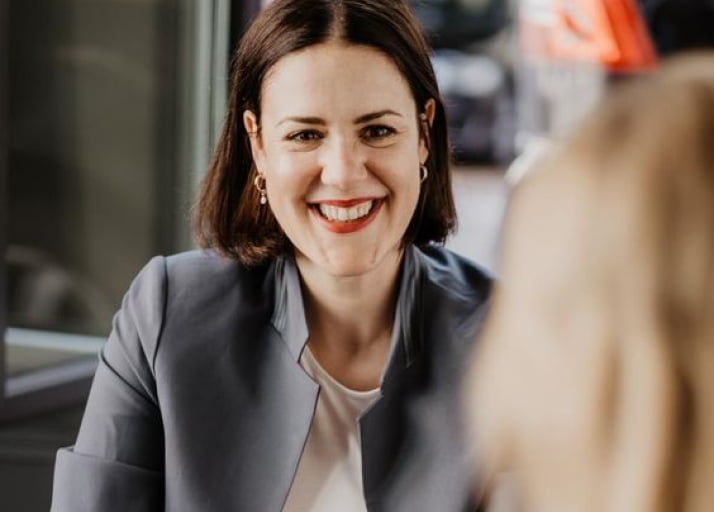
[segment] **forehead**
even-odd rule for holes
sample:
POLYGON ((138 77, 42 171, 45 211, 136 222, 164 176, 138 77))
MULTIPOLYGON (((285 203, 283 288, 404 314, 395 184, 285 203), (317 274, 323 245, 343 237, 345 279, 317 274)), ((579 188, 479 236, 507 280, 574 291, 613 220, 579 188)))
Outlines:
POLYGON ((390 57, 378 50, 367 46, 353 45, 337 42, 331 42, 312 46, 287 55, 281 59, 270 69, 263 82, 261 98, 261 108, 263 116, 282 115, 317 115, 328 118, 343 115, 352 116, 383 109, 397 110, 404 114, 414 110, 415 104, 408 82, 390 57))

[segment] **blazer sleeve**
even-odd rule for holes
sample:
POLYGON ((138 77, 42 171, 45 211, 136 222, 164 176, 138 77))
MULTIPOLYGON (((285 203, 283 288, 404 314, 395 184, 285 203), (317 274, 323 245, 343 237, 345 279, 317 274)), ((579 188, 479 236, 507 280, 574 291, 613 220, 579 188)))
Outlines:
POLYGON ((155 257, 146 265, 133 282, 114 318, 112 331, 99 356, 99 363, 92 385, 76 444, 72 447, 60 449, 56 459, 51 512, 118 511, 144 512, 164 510, 163 427, 158 400, 154 367, 157 349, 165 314, 167 284, 165 257, 155 257))

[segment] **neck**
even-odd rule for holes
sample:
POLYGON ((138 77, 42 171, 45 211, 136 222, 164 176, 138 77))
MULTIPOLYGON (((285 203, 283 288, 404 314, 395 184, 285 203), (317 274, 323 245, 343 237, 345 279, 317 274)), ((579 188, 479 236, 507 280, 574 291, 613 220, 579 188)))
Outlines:
POLYGON ((301 257, 297 257, 297 264, 302 277, 307 321, 311 339, 323 331, 338 335, 341 344, 346 344, 358 347, 367 346, 373 341, 391 330, 396 302, 396 292, 402 253, 387 256, 378 266, 367 273, 357 276, 333 276, 326 273, 301 257))
POLYGON ((326 273, 299 255, 296 259, 303 283, 306 316, 309 332, 308 344, 313 354, 329 373, 344 384, 354 388, 369 388, 377 385, 389 350, 397 297, 397 288, 402 252, 387 256, 378 266, 367 273, 357 276, 333 276, 326 273))

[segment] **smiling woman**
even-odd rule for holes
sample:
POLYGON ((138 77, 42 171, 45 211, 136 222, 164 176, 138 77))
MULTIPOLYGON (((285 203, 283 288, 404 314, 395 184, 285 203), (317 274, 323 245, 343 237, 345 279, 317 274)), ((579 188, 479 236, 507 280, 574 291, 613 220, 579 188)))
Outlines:
POLYGON ((358 511, 473 511, 471 479, 461 426, 458 392, 462 364, 479 325, 491 281, 477 266, 438 246, 455 226, 445 118, 426 43, 406 2, 373 0, 276 0, 258 16, 236 49, 228 114, 196 206, 196 233, 205 250, 153 259, 133 282, 104 350, 76 445, 58 453, 53 511, 143 510, 358 511))
POLYGON ((252 134, 251 145, 258 174, 264 177, 273 215, 296 250, 296 259, 305 279, 305 267, 325 270, 334 275, 364 274, 385 264, 387 273, 393 273, 401 250, 401 240, 414 213, 420 194, 419 168, 428 158, 426 139, 420 136, 418 110, 422 110, 429 123, 434 121, 434 100, 430 99, 418 109, 407 83, 392 60, 383 53, 368 46, 348 45, 338 41, 319 44, 286 56, 274 66, 263 88, 260 127, 254 112, 246 110, 243 118, 247 132, 252 134))

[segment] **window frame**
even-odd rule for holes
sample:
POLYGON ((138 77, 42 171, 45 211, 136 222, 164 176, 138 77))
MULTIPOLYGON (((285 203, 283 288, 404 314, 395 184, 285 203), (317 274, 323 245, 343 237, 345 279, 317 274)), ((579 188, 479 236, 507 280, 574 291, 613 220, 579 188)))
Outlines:
MULTIPOLYGON (((260 0, 212 0, 197 3, 192 0, 175 0, 177 16, 174 20, 177 45, 165 47, 175 53, 175 68, 170 80, 177 80, 179 84, 173 103, 165 102, 159 107, 174 112, 168 116, 175 127, 172 141, 165 141, 176 163, 176 173, 170 177, 161 172, 157 178, 174 190, 184 191, 171 197, 176 204, 186 204, 195 194, 225 114, 229 81, 230 56, 236 24, 243 28, 260 7, 260 0)), ((0 255, 0 403, 0 424, 47 411, 81 403, 86 400, 98 361, 97 353, 74 359, 14 376, 9 376, 7 351, 8 341, 20 330, 7 326, 7 284, 8 212, 7 208, 9 161, 8 121, 9 111, 9 0, 0 0, 0 255)), ((176 220, 164 219, 171 233, 157 233, 157 240, 165 247, 187 247, 190 243, 186 218, 176 220)), ((25 335, 53 336, 46 332, 23 330, 25 335)))
POLYGON ((0 352, 0 397, 0 411, 4 411, 5 393, 5 378, 6 348, 5 344, 7 285, 5 255, 7 251, 7 176, 8 154, 7 129, 8 105, 9 60, 8 55, 9 36, 8 31, 8 9, 6 0, 0 0, 0 253, 2 257, 0 261, 0 334, 2 341, 2 346, 0 352))

